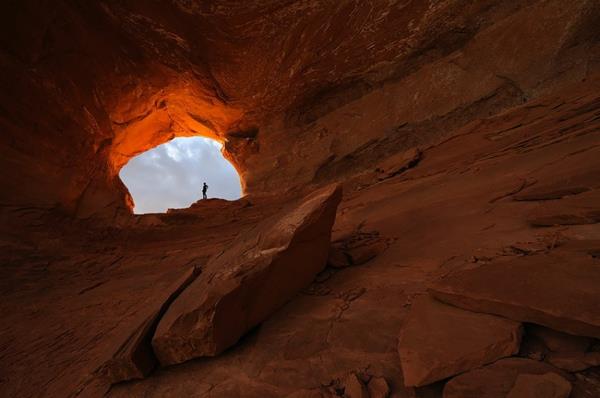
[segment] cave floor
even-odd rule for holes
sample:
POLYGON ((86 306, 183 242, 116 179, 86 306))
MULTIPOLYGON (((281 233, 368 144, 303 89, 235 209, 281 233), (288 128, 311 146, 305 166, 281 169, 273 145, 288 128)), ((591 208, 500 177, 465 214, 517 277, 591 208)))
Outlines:
MULTIPOLYGON (((24 245, 10 255, 1 281, 3 322, 0 328, 0 396, 64 396, 159 397, 281 397, 299 390, 317 388, 350 371, 362 371, 387 378, 395 397, 441 397, 439 385, 415 390, 403 386, 396 338, 412 301, 425 292, 428 283, 448 273, 487 262, 500 262, 531 252, 552 250, 569 239, 600 239, 600 224, 564 225, 534 228, 527 220, 546 211, 550 202, 563 213, 580 211, 567 201, 516 201, 513 196, 531 187, 548 185, 566 189, 576 182, 600 190, 600 97, 590 88, 588 92, 571 92, 525 104, 510 111, 470 123, 435 145, 422 149, 424 155, 416 166, 389 178, 378 179, 367 173, 347 181, 333 232, 333 241, 357 232, 378 233, 389 247, 368 263, 341 269, 327 268, 314 283, 220 357, 194 360, 177 366, 157 370, 144 380, 118 384, 109 389, 93 375, 148 307, 156 304, 156 293, 173 282, 191 266, 200 265, 226 245, 238 232, 281 206, 277 198, 249 198, 229 204, 208 201, 195 208, 161 216, 142 216, 135 226, 101 232, 74 226, 66 232, 38 232, 36 246, 24 245)), ((585 386, 575 386, 573 397, 585 397, 585 386)))

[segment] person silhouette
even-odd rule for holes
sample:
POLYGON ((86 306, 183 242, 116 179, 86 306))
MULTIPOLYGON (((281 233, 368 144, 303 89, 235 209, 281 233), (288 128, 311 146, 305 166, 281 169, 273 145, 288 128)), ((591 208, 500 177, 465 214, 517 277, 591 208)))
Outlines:
POLYGON ((208 186, 205 181, 203 184, 202 192, 203 196, 203 199, 207 199, 207 192, 208 186))

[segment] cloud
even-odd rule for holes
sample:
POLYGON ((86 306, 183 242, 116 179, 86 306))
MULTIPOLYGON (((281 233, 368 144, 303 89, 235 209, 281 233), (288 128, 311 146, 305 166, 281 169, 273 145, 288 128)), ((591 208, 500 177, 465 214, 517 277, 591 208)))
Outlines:
POLYGON ((205 182, 209 185, 208 196, 232 200, 238 199, 241 195, 239 176, 234 168, 220 153, 221 145, 216 141, 201 137, 177 138, 131 159, 121 171, 120 176, 132 195, 135 205, 134 212, 138 214, 157 212, 164 212, 169 208, 186 208, 202 197, 202 183, 205 182))

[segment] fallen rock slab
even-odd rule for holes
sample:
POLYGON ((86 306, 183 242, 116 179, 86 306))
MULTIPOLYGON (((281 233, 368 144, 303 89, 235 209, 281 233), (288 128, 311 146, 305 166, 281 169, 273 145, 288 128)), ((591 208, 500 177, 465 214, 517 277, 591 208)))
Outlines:
POLYGON ((398 347, 405 386, 422 386, 473 369, 518 352, 522 328, 520 323, 491 315, 476 313, 447 305, 425 295, 414 302, 400 333, 398 347))
POLYGON ((468 372, 455 377, 446 383, 443 392, 443 398, 506 398, 515 384, 517 378, 521 375, 544 375, 549 373, 553 373, 564 378, 566 375, 559 370, 545 363, 523 358, 506 358, 489 365, 468 372))
POLYGON ((562 377, 554 373, 547 373, 542 375, 527 374, 519 375, 516 380, 515 384, 507 396, 507 398, 568 398, 571 392, 572 387, 570 383, 562 377))
POLYGON ((162 318, 152 341, 153 348, 162 365, 177 364, 196 357, 217 355, 235 343, 242 335, 261 322, 303 288, 307 286, 326 265, 330 243, 331 228, 334 221, 337 207, 341 199, 341 187, 329 186, 314 193, 299 203, 263 221, 250 230, 242 233, 221 253, 210 260, 199 277, 176 299, 162 318))
POLYGON ((197 274, 194 268, 190 266, 169 288, 162 290, 157 290, 156 296, 151 299, 151 304, 132 322, 134 326, 130 333, 118 347, 110 360, 103 364, 97 373, 110 384, 133 379, 140 379, 145 377, 157 366, 157 361, 152 349, 151 340, 156 327, 161 316, 176 297, 193 281, 197 274))
POLYGON ((590 256, 567 252, 555 253, 557 254, 526 256, 508 262, 491 264, 453 274, 432 284, 429 290, 432 295, 443 302, 468 310, 498 315, 518 321, 535 323, 574 335, 600 337, 600 268, 590 256))

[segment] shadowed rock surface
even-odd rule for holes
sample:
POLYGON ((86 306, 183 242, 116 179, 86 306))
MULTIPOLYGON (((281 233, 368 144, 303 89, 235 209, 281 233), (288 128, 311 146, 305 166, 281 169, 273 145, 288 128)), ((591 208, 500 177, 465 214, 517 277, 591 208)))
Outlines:
POLYGON ((550 353, 545 358, 546 361, 556 367, 571 372, 579 372, 588 369, 588 368, 600 366, 600 352, 559 352, 557 353, 550 353))
POLYGON ((557 352, 586 352, 592 343, 593 339, 588 337, 571 335, 553 330, 539 325, 528 325, 526 333, 541 340, 550 351, 557 352))
POLYGON ((600 189, 590 191, 578 194, 574 196, 565 197, 560 200, 552 201, 541 205, 528 220, 533 226, 546 227, 556 225, 576 225, 600 223, 600 215, 597 204, 600 203, 600 189))
POLYGON ((214 356, 233 345, 240 337, 266 318, 303 288, 307 286, 325 266, 330 242, 331 230, 342 193, 338 185, 315 192, 290 209, 286 209, 241 234, 227 247, 207 263, 201 275, 176 298, 162 317, 152 340, 154 351, 162 365, 176 364, 200 356, 214 356))
MULTIPOLYGON (((470 288, 454 304, 484 312, 488 311, 589 338, 590 346, 578 355, 598 352, 598 262, 600 258, 600 225, 597 221, 600 166, 600 4, 596 0, 368 1, 286 0, 144 1, 0 1, 0 250, 0 397, 53 397, 340 397, 347 375, 355 375, 359 394, 373 394, 375 380, 385 380, 393 398, 439 398, 456 390, 461 398, 507 397, 519 374, 558 373, 572 384, 571 398, 597 398, 600 394, 600 370, 596 366, 583 370, 571 354, 567 374, 544 362, 565 357, 564 340, 553 351, 527 334, 518 354, 529 358, 509 358, 430 385, 413 389, 403 379, 397 340, 413 304, 436 280, 470 288), (246 324, 261 322, 221 354, 156 369, 143 379, 111 385, 99 370, 118 359, 112 374, 137 377, 147 370, 134 356, 172 292, 190 269, 206 270, 242 236, 300 199, 332 183, 344 187, 331 232, 329 267, 287 290, 281 307, 246 324), (133 216, 131 199, 117 174, 131 157, 176 137, 198 135, 217 139, 240 175, 245 196, 237 201, 208 200, 163 214, 133 216), (499 301, 478 308, 487 291, 499 301)), ((433 360, 445 352, 431 350, 433 360)), ((228 345, 240 336, 228 336, 228 345)))
POLYGON ((550 255, 527 256, 507 263, 486 265, 445 278, 433 284, 430 290, 433 296, 444 302, 473 311, 495 314, 511 319, 539 324, 572 334, 600 338, 600 269, 594 259, 574 253, 558 251, 550 255), (518 274, 518 279, 513 277, 518 274))
POLYGON ((508 394, 506 398, 533 398, 537 397, 560 398, 568 398, 572 388, 570 383, 562 377, 554 373, 547 373, 542 375, 535 375, 527 374, 518 376, 513 387, 508 394))
POLYGON ((139 379, 148 375, 158 364, 151 345, 151 341, 159 321, 173 300, 196 278, 197 274, 194 268, 190 268, 172 285, 154 295, 151 299, 152 301, 146 309, 140 313, 139 318, 132 322, 140 322, 138 326, 132 326, 132 332, 119 347, 111 359, 100 368, 99 373, 102 377, 106 377, 110 383, 114 383, 132 379, 139 379))
MULTIPOLYGON (((535 375, 538 376, 544 376, 551 373, 563 378, 561 371, 549 365, 539 362, 526 359, 509 358, 500 360, 490 365, 472 371, 456 377, 449 381, 444 388, 443 398, 503 398, 508 396, 513 389, 519 377, 535 375)), ((564 383, 569 384, 566 379, 564 383)))
POLYGON ((405 386, 423 386, 484 365, 518 353, 522 332, 520 323, 491 315, 474 313, 444 304, 428 296, 423 296, 413 303, 400 333, 398 347, 405 386))

